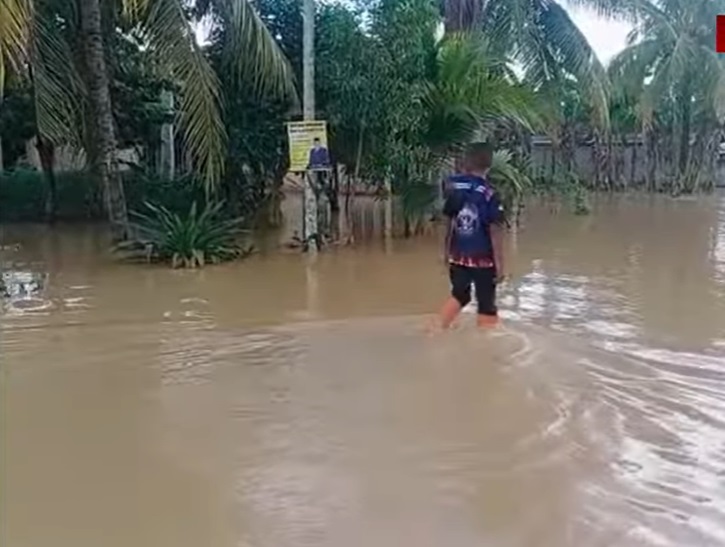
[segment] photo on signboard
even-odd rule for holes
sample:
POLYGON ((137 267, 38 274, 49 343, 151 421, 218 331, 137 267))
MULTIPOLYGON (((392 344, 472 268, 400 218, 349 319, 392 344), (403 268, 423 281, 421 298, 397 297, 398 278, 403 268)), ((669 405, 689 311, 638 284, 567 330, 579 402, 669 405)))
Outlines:
POLYGON ((299 173, 307 171, 327 171, 331 169, 331 162, 327 139, 327 121, 316 121, 291 122, 287 124, 290 161, 290 171, 299 173))
POLYGON ((323 145, 319 137, 315 137, 313 140, 313 145, 309 152, 307 170, 329 170, 331 165, 328 148, 323 145))

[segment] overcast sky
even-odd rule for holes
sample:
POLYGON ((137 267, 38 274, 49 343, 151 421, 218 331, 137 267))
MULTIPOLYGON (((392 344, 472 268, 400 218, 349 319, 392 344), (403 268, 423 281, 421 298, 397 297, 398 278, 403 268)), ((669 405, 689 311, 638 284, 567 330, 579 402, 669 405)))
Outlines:
MULTIPOLYGON (((626 37, 630 29, 630 25, 601 18, 595 12, 579 8, 575 9, 567 6, 569 12, 573 20, 584 34, 604 64, 608 63, 610 59, 624 48, 626 43, 626 37)), ((207 33, 203 25, 196 28, 197 39, 203 43, 207 33)))
POLYGON ((596 13, 589 10, 568 8, 570 15, 579 28, 587 38, 590 43, 598 55, 601 61, 605 64, 625 47, 626 43, 626 38, 631 28, 629 25, 621 22, 611 21, 599 17, 596 13))

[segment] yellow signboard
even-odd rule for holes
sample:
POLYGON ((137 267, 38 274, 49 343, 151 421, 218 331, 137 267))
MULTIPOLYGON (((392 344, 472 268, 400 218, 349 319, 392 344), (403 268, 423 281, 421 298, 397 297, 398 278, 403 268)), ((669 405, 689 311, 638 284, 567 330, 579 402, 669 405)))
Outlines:
POLYGON ((326 170, 330 168, 330 160, 327 139, 327 121, 301 121, 299 122, 289 122, 287 126, 290 162, 289 170, 293 172, 302 172, 308 170, 326 170))

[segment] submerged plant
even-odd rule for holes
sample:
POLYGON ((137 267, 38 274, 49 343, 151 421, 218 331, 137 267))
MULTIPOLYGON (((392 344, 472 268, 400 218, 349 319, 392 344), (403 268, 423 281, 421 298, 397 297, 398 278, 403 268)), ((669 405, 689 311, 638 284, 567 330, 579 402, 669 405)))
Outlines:
POLYGON ((508 213, 506 219, 514 224, 518 224, 518 216, 523 198, 529 192, 533 185, 527 173, 527 168, 520 168, 514 160, 513 154, 508 150, 499 150, 494 153, 490 173, 490 177, 505 209, 508 213))
POLYGON ((148 260, 154 259, 170 263, 173 268, 183 267, 188 268, 202 267, 208 263, 217 263, 248 255, 252 249, 242 247, 240 243, 243 218, 223 218, 223 202, 209 203, 200 211, 194 201, 187 215, 181 215, 172 212, 165 207, 145 202, 147 213, 131 212, 134 219, 132 226, 135 236, 132 240, 119 246, 118 250, 143 250, 148 260))

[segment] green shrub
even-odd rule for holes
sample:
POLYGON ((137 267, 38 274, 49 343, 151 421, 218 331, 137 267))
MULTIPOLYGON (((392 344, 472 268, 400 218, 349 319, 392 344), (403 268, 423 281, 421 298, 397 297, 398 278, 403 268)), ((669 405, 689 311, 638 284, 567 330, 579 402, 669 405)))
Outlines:
MULTIPOLYGON (((201 202, 204 197, 203 189, 192 176, 181 176, 171 180, 163 179, 138 168, 133 167, 122 173, 125 193, 129 209, 142 209, 145 202, 157 203, 178 214, 189 212, 189 204, 195 201, 201 202)), ((0 222, 41 222, 45 220, 45 206, 48 190, 47 183, 42 172, 24 168, 0 173, 0 222)), ((102 191, 97 187, 91 174, 87 171, 70 171, 56 173, 57 200, 56 219, 64 221, 105 220, 102 191)))
POLYGON ((129 210, 140 210, 144 208, 146 203, 161 205, 170 211, 181 215, 188 213, 190 205, 195 201, 200 203, 206 200, 202 185, 191 175, 182 175, 169 180, 140 168, 132 166, 129 170, 123 172, 125 195, 129 210))
POLYGON ((571 211, 577 215, 586 215, 591 213, 591 206, 589 202, 589 192, 586 187, 585 182, 572 173, 563 173, 559 172, 550 177, 540 177, 535 180, 534 187, 534 191, 535 195, 568 205, 571 211))
POLYGON ((117 249, 121 251, 134 250, 143 250, 149 260, 154 259, 170 263, 173 268, 182 267, 191 268, 202 267, 208 263, 217 263, 248 255, 252 249, 244 249, 239 242, 244 232, 241 228, 244 219, 238 218, 226 218, 223 213, 224 209, 224 202, 210 203, 199 211, 195 200, 189 210, 184 216, 172 211, 166 207, 149 203, 145 204, 147 212, 143 213, 132 211, 131 215, 136 219, 132 224, 132 228, 137 234, 131 241, 122 243, 117 249))
POLYGON ((505 149, 494 152, 490 177, 507 213, 507 221, 515 223, 519 220, 516 217, 521 202, 525 195, 531 192, 533 184, 527 173, 530 169, 528 164, 524 161, 517 162, 510 151, 505 149))
MULTIPOLYGON (((0 221, 43 221, 45 217, 45 205, 48 188, 43 173, 31 169, 20 168, 12 171, 0 173, 0 221)), ((102 212, 101 201, 97 196, 89 174, 85 172, 61 172, 56 175, 57 199, 57 215, 58 219, 80 220, 97 218, 102 212)))

